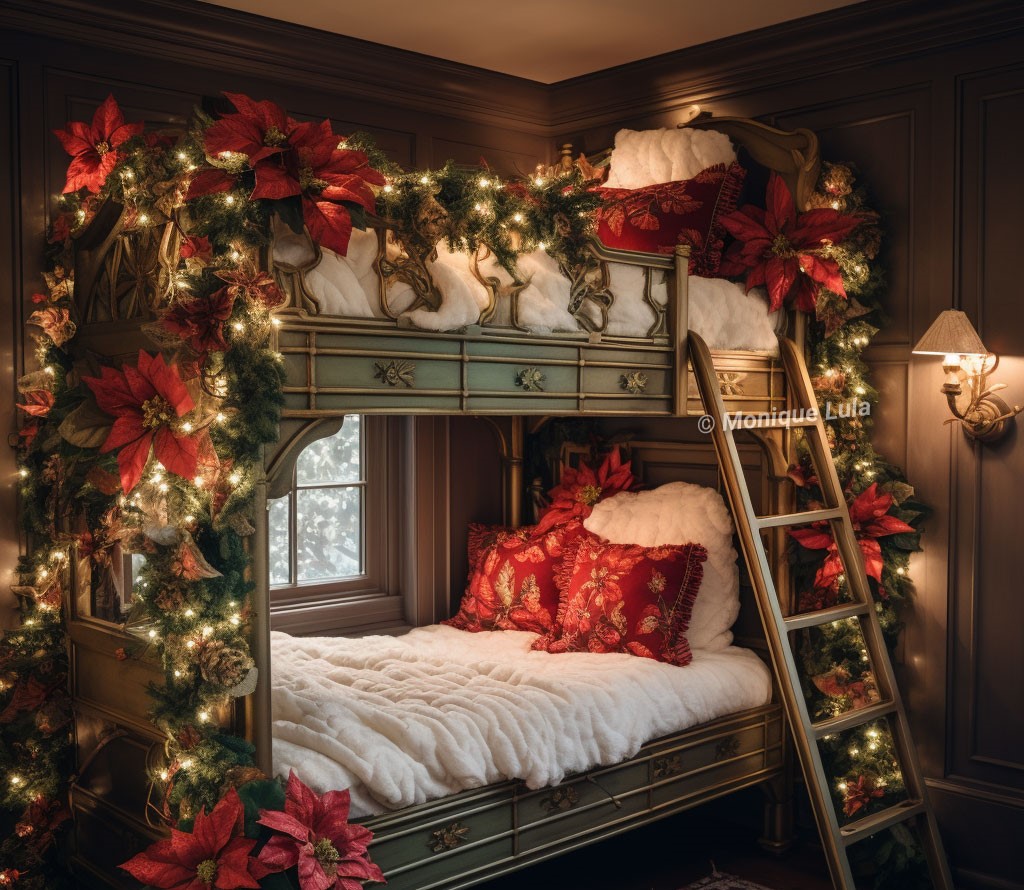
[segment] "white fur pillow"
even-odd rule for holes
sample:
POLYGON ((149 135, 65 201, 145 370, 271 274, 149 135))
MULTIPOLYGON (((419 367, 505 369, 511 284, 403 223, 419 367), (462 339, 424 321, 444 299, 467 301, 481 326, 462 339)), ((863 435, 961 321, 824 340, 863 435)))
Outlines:
POLYGON ((739 576, 736 551, 733 546, 733 522, 721 495, 714 489, 684 482, 673 482, 650 491, 620 493, 598 503, 584 523, 586 529, 615 543, 634 544, 648 547, 698 542, 708 550, 702 583, 694 607, 691 623, 686 635, 693 649, 719 650, 731 644, 733 636, 730 629, 739 614, 739 576))
POLYGON ((632 189, 654 184, 692 179, 701 171, 716 164, 730 164, 738 159, 728 137, 716 131, 685 128, 672 128, 640 131, 625 129, 618 131, 610 159, 610 171, 605 186, 632 189))

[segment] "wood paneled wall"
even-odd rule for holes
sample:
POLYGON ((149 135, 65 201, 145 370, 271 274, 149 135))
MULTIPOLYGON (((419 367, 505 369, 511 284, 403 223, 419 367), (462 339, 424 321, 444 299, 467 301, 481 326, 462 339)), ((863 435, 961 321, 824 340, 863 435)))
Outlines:
MULTIPOLYGON (((913 569, 918 593, 903 645, 903 682, 952 857, 963 886, 1024 887, 1016 840, 1024 836, 1024 734, 1020 690, 1024 659, 1017 637, 1024 622, 1015 532, 1024 526, 1024 442, 1019 431, 995 447, 973 450, 945 420, 938 362, 910 357, 910 348, 940 310, 956 306, 969 312, 988 346, 1003 356, 998 378, 1010 384, 1009 399, 1024 403, 1024 331, 1018 291, 1024 168, 1019 160, 1024 128, 1024 4, 1006 1, 871 0, 813 18, 547 86, 183 0, 6 0, 0 7, 0 368, 0 410, 11 430, 14 375, 23 368, 20 323, 39 280, 41 238, 66 162, 49 130, 84 116, 111 90, 134 116, 154 121, 183 120, 194 104, 225 88, 279 100, 297 114, 330 114, 341 129, 365 128, 400 162, 421 166, 485 157, 502 171, 528 170, 562 140, 588 151, 607 147, 619 126, 673 126, 681 108, 696 101, 715 114, 757 117, 782 127, 807 126, 820 133, 825 158, 856 162, 886 221, 889 323, 869 351, 882 395, 874 426, 878 448, 905 467, 924 498, 936 508, 913 569)), ((9 573, 16 551, 13 460, 4 450, 0 454, 0 571, 9 573)))

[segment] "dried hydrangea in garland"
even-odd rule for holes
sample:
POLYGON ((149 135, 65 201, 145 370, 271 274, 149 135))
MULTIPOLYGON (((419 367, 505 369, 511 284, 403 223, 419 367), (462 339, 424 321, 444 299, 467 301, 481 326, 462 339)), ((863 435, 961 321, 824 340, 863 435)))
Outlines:
MULTIPOLYGON (((737 239, 721 264, 724 274, 746 274, 746 285, 765 284, 774 309, 784 305, 809 313, 810 371, 841 483, 847 493, 851 514, 885 638, 893 645, 901 628, 900 609, 910 592, 909 553, 919 549, 920 524, 929 511, 917 501, 902 471, 884 460, 870 443, 871 417, 878 398, 862 355, 881 323, 879 304, 885 280, 874 264, 882 241, 877 214, 869 209, 849 165, 826 163, 808 209, 798 214, 790 190, 774 175, 768 186, 765 209, 747 206, 722 222, 737 239)), ((857 622, 848 620, 805 631, 800 651, 807 699, 815 717, 834 716, 880 700, 857 622)), ((892 805, 906 793, 893 757, 892 740, 883 722, 823 739, 822 753, 835 780, 833 792, 840 817, 849 820, 892 805)), ((836 605, 847 597, 845 576, 827 523, 791 531, 793 573, 801 612, 836 605)), ((878 885, 904 886, 923 862, 911 839, 893 831, 854 851, 872 860, 878 885)), ((805 447, 791 473, 801 510, 820 508, 823 497, 805 447)))

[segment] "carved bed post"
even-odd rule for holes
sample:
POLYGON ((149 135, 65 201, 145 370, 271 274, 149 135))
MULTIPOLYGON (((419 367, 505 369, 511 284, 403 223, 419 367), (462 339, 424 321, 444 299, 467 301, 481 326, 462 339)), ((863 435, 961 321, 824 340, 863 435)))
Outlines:
POLYGON ((270 616, 268 551, 269 521, 267 498, 267 482, 265 476, 256 484, 255 507, 252 564, 255 586, 252 596, 252 614, 250 618, 250 646, 257 673, 256 690, 245 698, 245 735, 255 746, 256 766, 269 776, 273 774, 271 692, 270 616))
POLYGON ((670 306, 671 318, 670 334, 675 350, 675 360, 677 370, 673 410, 677 416, 686 416, 689 387, 687 347, 688 323, 688 274, 690 246, 680 244, 675 247, 672 297, 670 306))
POLYGON ((508 453, 506 457, 507 463, 507 521, 510 526, 517 527, 522 524, 522 516, 524 485, 525 427, 525 417, 516 415, 511 418, 512 424, 508 453))

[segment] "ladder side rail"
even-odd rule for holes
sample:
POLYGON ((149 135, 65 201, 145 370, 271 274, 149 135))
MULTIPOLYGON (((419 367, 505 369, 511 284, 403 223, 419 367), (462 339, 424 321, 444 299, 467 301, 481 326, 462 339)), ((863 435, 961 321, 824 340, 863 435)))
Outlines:
POLYGON ((743 554, 748 566, 779 687, 783 696, 792 731, 822 841, 829 848, 827 860, 834 885, 854 890, 855 884, 841 838, 837 814, 830 795, 826 798, 824 789, 830 786, 817 747, 805 698, 797 683, 798 673, 778 597, 773 588, 772 576, 763 544, 753 524, 755 516, 732 429, 725 426, 726 411, 708 347, 700 336, 690 330, 690 360, 705 409, 714 421, 712 436, 730 500, 743 554))

